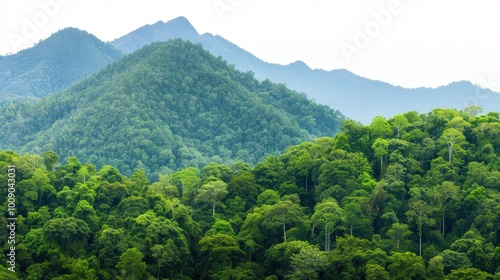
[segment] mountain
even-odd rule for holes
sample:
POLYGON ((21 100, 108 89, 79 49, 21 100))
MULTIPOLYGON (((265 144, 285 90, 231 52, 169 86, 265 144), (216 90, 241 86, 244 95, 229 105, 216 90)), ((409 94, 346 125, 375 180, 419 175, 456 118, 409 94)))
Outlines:
POLYGON ((10 104, 0 110, 0 144, 2 148, 24 151, 53 150, 64 158, 73 155, 84 161, 100 164, 111 164, 127 174, 138 168, 144 169, 152 174, 192 166, 201 166, 210 162, 230 162, 238 159, 254 164, 266 155, 281 151, 290 145, 323 136, 331 136, 338 132, 344 117, 328 107, 308 100, 306 96, 266 80, 262 82, 255 80, 251 72, 244 73, 236 70, 220 58, 215 57, 198 45, 177 39, 162 43, 151 44, 107 66, 102 70, 61 92, 56 92, 36 101, 10 104))
POLYGON ((215 56, 222 56, 226 61, 242 71, 253 71, 258 80, 269 79, 274 82, 286 84, 289 88, 306 93, 309 98, 314 98, 317 102, 327 105, 340 111, 345 115, 353 119, 366 123, 371 122, 372 118, 378 115, 389 117, 409 111, 428 112, 437 107, 462 109, 472 104, 479 105, 486 111, 497 111, 500 103, 500 94, 464 81, 457 82, 437 88, 418 88, 412 89, 395 86, 384 82, 372 80, 356 75, 344 69, 328 71, 315 69, 310 69, 307 65, 300 61, 285 66, 267 63, 258 58, 234 44, 219 36, 208 33, 200 35, 185 18, 181 17, 165 23, 161 22, 143 27, 110 43, 125 52, 130 52, 142 46, 155 41, 164 41, 174 38, 180 38, 201 44, 215 56))
POLYGON ((89 33, 73 28, 66 28, 56 33, 32 47, 13 55, 0 56, 0 97, 1 103, 21 97, 26 98, 35 98, 44 96, 52 92, 61 90, 73 83, 101 69, 106 65, 122 57, 123 53, 110 45, 101 41, 89 33))
POLYGON ((179 17, 170 21, 166 25, 164 22, 160 21, 152 25, 146 25, 126 35, 111 42, 116 48, 121 50, 125 53, 130 53, 150 43, 158 41, 166 41, 171 39, 180 38, 191 41, 196 42, 199 35, 195 29, 185 17, 179 17))

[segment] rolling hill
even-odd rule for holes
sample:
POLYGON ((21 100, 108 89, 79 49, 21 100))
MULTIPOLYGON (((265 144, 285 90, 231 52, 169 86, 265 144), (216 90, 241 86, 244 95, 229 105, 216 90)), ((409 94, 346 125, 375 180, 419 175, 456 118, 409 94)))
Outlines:
POLYGON ((155 174, 190 166, 201 166, 213 161, 227 163, 238 159, 254 164, 266 155, 282 151, 288 146, 319 137, 335 135, 342 123, 344 117, 338 112, 309 100, 305 96, 268 80, 261 82, 255 80, 251 72, 239 72, 220 58, 215 57, 198 45, 180 40, 172 40, 165 43, 153 43, 107 66, 102 70, 61 92, 56 92, 36 101, 10 104, 0 110, 0 122, 6 124, 0 128, 0 142, 3 148, 25 151, 53 150, 64 158, 73 155, 84 161, 89 161, 98 164, 111 164, 127 174, 139 168, 155 174))

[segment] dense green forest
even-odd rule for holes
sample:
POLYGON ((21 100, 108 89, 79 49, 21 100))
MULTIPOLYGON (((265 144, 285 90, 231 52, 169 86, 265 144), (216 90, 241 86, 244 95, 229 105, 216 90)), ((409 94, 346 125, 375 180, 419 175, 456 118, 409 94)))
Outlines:
MULTIPOLYGON (((500 120, 498 112, 480 116, 480 108, 472 106, 463 111, 437 109, 425 115, 410 112, 387 119, 376 117, 368 127, 347 119, 335 138, 325 137, 290 147, 281 154, 269 156, 253 167, 239 160, 230 166, 213 162, 200 168, 188 167, 169 174, 161 174, 158 181, 150 182, 144 170, 137 170, 127 177, 110 164, 98 169, 91 163, 81 163, 75 156, 62 163, 57 153, 48 150, 41 155, 29 154, 19 155, 10 151, 0 151, 0 180, 3 189, 7 189, 8 165, 15 165, 17 209, 16 274, 19 279, 374 279, 500 279, 500 120)), ((9 251, 5 231, 0 237, 6 255, 9 251)), ((1 273, 2 279, 16 279, 5 269, 1 273)), ((6 230, 6 215, 1 215, 0 228, 6 230)), ((0 197, 3 209, 7 209, 7 197, 0 197)))
POLYGON ((115 166, 125 175, 131 175, 137 168, 146 170, 150 179, 155 180, 158 174, 189 167, 201 168, 211 162, 226 163, 239 160, 255 164, 269 154, 277 154, 289 146, 324 136, 332 136, 338 132, 344 118, 340 113, 308 99, 305 94, 290 90, 284 85, 257 81, 251 72, 239 72, 220 58, 215 57, 198 45, 180 40, 172 40, 168 42, 151 44, 106 67, 101 71, 61 92, 54 93, 34 102, 12 103, 0 110, 0 148, 32 153, 53 150, 65 160, 72 156, 101 167, 107 164, 115 166))

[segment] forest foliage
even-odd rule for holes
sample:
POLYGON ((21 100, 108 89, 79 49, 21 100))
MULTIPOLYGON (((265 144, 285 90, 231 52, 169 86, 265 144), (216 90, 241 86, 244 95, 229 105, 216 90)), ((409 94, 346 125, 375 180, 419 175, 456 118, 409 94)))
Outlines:
MULTIPOLYGON (((201 168, 187 167, 168 175, 162 173, 157 181, 149 181, 145 171, 138 169, 129 176, 122 175, 118 169, 110 165, 97 168, 93 163, 82 163, 74 156, 63 162, 57 153, 48 150, 41 155, 29 154, 19 155, 10 151, 0 151, 0 183, 5 190, 7 165, 16 165, 18 207, 17 258, 19 279, 341 279, 500 279, 500 120, 498 112, 480 115, 480 108, 470 107, 464 110, 437 109, 427 114, 407 113, 388 119, 377 117, 367 127, 348 119, 334 138, 326 137, 290 147, 281 154, 268 156, 253 167, 241 161, 228 165, 210 162, 201 168)), ((2 214, 0 228, 5 231, 6 218, 2 214)), ((1 233, 0 244, 6 244, 6 233, 1 233)), ((1 197, 2 208, 7 209, 5 197, 1 197)))
POLYGON ((32 153, 53 150, 65 160, 72 156, 101 167, 107 164, 115 166, 125 175, 131 175, 135 169, 145 169, 150 179, 156 179, 159 174, 189 167, 200 168, 211 162, 226 163, 239 160, 255 164, 269 154, 277 154, 289 146, 324 136, 332 136, 338 132, 344 118, 340 113, 308 99, 305 94, 289 90, 285 85, 256 80, 251 72, 240 72, 220 58, 215 57, 198 45, 180 40, 151 44, 106 67, 101 71, 61 92, 55 93, 35 102, 13 103, 0 109, 0 148, 32 153))

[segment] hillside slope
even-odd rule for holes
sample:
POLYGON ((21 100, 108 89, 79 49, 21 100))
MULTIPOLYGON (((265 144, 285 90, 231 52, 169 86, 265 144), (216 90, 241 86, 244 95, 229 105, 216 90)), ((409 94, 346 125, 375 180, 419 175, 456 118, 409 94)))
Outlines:
POLYGON ((55 93, 35 102, 20 104, 12 104, 0 111, 0 122, 7 124, 0 129, 0 142, 3 147, 22 151, 53 150, 63 157, 74 155, 83 160, 99 164, 110 163, 128 175, 138 167, 152 173, 189 166, 200 166, 212 161, 221 162, 240 160, 255 163, 266 155, 280 151, 290 145, 322 136, 331 136, 337 132, 343 120, 343 116, 327 107, 308 100, 305 95, 289 90, 283 85, 274 84, 268 81, 259 82, 253 78, 252 73, 243 73, 236 70, 220 58, 215 57, 198 45, 179 40, 174 40, 164 43, 156 43, 143 48, 62 92, 55 93))

